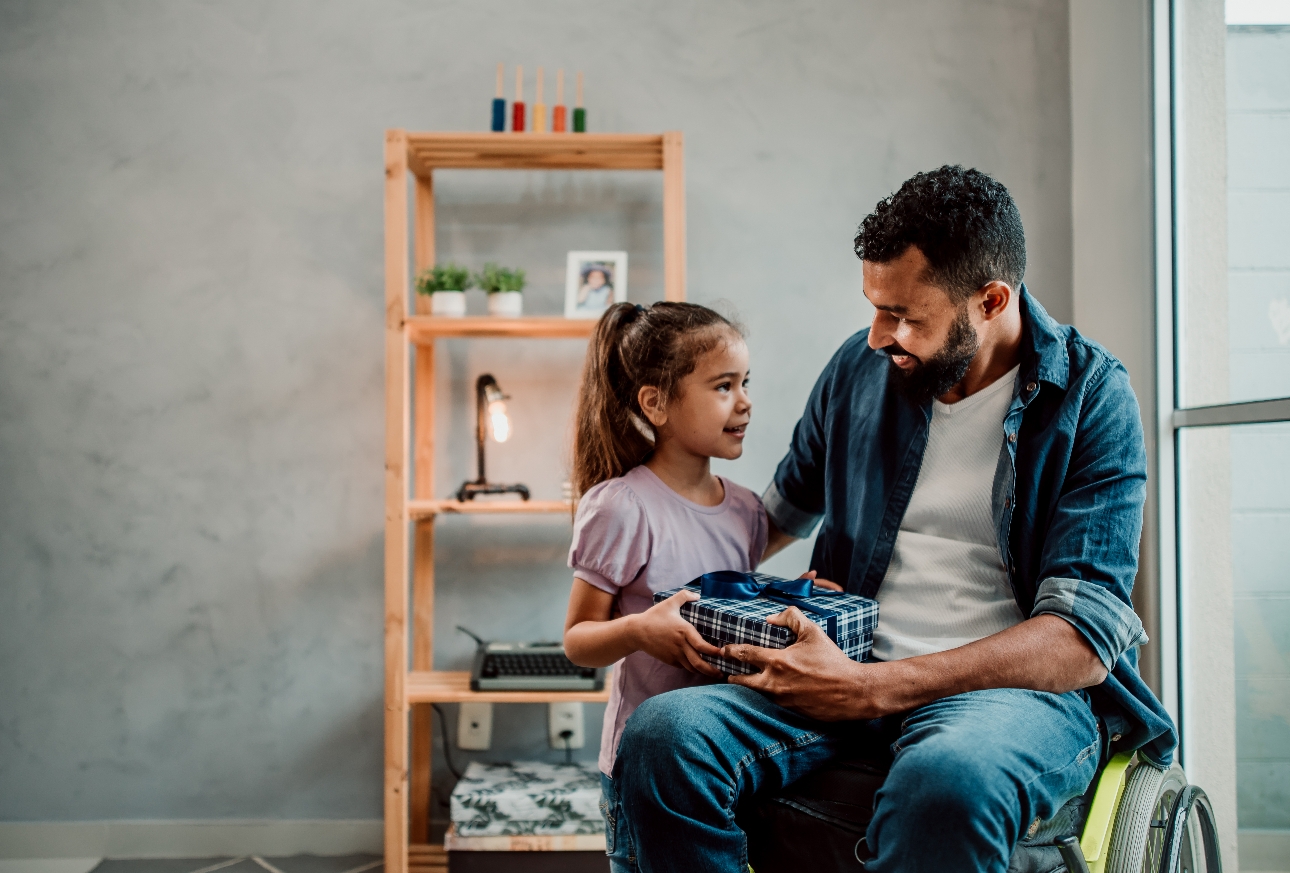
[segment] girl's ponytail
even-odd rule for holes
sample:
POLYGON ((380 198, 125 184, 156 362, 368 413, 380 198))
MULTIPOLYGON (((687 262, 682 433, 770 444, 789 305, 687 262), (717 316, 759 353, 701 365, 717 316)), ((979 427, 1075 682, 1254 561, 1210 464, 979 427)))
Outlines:
POLYGON ((677 383, 694 370, 700 356, 718 346, 729 334, 741 335, 739 328, 711 309, 691 303, 659 302, 648 308, 628 303, 613 303, 599 320, 588 347, 576 415, 571 482, 576 500, 598 483, 620 476, 645 461, 654 448, 653 429, 642 413, 637 398, 641 386, 657 387, 665 401, 674 394, 677 383))
POLYGON ((622 475, 645 459, 653 447, 653 442, 642 433, 636 422, 634 397, 622 396, 630 382, 620 352, 624 333, 643 311, 642 307, 626 303, 616 303, 609 307, 599 321, 588 346, 576 416, 572 481, 575 496, 579 497, 596 484, 622 475))

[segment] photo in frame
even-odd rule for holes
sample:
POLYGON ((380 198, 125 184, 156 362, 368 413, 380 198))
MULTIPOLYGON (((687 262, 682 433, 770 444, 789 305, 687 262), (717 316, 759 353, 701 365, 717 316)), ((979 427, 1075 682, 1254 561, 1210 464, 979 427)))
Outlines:
POLYGON ((567 259, 565 318, 598 319, 612 303, 627 301, 627 251, 569 251, 567 259))

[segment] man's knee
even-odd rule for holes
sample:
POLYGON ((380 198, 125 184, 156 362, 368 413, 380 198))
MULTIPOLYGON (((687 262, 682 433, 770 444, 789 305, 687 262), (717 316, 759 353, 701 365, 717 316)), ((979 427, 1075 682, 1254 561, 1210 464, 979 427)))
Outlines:
POLYGON ((924 738, 899 752, 882 793, 907 814, 915 815, 926 821, 974 828, 1001 829, 1001 837, 1016 829, 1020 814, 1022 786, 1016 773, 1010 769, 1008 757, 997 749, 946 732, 924 738))

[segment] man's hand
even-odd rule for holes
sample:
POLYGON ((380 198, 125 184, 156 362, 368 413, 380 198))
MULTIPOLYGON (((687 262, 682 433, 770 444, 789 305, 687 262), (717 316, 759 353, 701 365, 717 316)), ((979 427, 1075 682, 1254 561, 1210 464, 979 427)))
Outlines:
POLYGON ((799 639, 782 651, 742 644, 725 646, 721 654, 762 669, 758 674, 731 677, 729 681, 759 690, 781 705, 818 720, 870 719, 910 710, 944 697, 989 688, 1021 688, 1060 694, 1102 683, 1108 674, 1089 643, 1066 621, 1054 615, 1041 614, 996 634, 955 649, 884 663, 856 663, 847 658, 819 627, 810 622, 794 607, 767 620, 793 629, 799 639))
POLYGON ((682 604, 701 598, 699 594, 691 590, 682 590, 671 597, 656 604, 644 612, 630 617, 635 648, 646 652, 664 663, 715 678, 722 676, 721 672, 700 657, 701 653, 716 657, 721 651, 703 639, 696 628, 679 615, 682 604))
POLYGON ((853 662, 831 641, 823 630, 809 620, 794 606, 768 619, 768 623, 789 627, 798 635, 795 643, 780 650, 744 644, 727 645, 721 651, 725 656, 759 668, 760 673, 730 676, 729 681, 760 691, 782 706, 821 721, 831 721, 875 718, 890 712, 870 692, 872 666, 853 662))
POLYGON ((800 575, 799 579, 810 579, 815 586, 835 591, 841 592, 845 590, 841 585, 826 579, 818 578, 817 571, 809 570, 800 575))

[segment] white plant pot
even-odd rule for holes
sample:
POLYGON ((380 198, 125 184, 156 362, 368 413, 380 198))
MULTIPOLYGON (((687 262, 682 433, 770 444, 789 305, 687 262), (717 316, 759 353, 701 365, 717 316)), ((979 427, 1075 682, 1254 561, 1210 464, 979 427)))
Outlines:
POLYGON ((507 317, 520 317, 522 313, 522 292, 496 292, 488 294, 488 307, 490 316, 507 317))
POLYGON ((464 291, 436 291, 431 294, 431 305, 432 315, 440 317, 464 317, 466 313, 466 296, 464 291))

